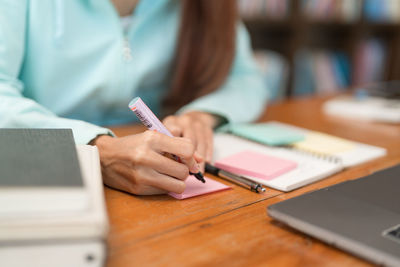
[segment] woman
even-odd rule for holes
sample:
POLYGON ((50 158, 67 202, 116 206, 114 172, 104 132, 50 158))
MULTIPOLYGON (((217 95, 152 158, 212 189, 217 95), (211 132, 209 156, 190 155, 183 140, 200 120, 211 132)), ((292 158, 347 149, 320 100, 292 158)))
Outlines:
POLYGON ((104 182, 109 186, 135 194, 157 194, 167 192, 183 192, 184 180, 190 172, 198 172, 212 156, 212 129, 224 122, 248 121, 256 118, 263 109, 267 93, 252 61, 248 38, 243 27, 237 24, 235 0, 111 0, 0 0, 0 127, 72 128, 76 143, 95 144, 99 149, 104 182), (130 100, 139 95, 158 116, 173 114, 164 119, 164 123, 177 137, 172 138, 148 131, 140 134, 119 138, 114 137, 110 130, 96 125, 126 124, 135 121, 135 116, 127 107, 130 100), (167 158, 166 153, 174 154, 184 159, 182 164, 167 158))

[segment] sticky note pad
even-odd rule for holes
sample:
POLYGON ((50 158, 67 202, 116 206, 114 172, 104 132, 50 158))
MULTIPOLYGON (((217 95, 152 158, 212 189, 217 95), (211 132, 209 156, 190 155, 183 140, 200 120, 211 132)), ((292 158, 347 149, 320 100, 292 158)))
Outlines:
POLYGON ((206 177, 203 178, 206 180, 206 183, 203 183, 195 178, 194 176, 189 176, 185 182, 186 183, 186 187, 184 192, 180 194, 170 192, 169 195, 177 199, 184 199, 192 197, 210 193, 228 189, 232 188, 231 187, 206 177))
POLYGON ((304 140, 304 135, 301 133, 292 129, 266 123, 258 123, 256 124, 234 124, 230 126, 230 132, 235 135, 257 142, 271 146, 278 146, 292 144, 292 143, 304 140))
POLYGON ((338 153, 345 152, 354 149, 354 143, 345 139, 344 139, 326 134, 315 132, 311 132, 306 135, 305 140, 297 143, 293 144, 293 147, 315 153, 331 155, 338 153))
POLYGON ((215 166, 216 166, 222 169, 236 174, 253 177, 268 180, 272 179, 297 167, 297 163, 293 161, 279 158, 267 155, 262 153, 250 151, 245 150, 222 159, 215 162, 215 166))

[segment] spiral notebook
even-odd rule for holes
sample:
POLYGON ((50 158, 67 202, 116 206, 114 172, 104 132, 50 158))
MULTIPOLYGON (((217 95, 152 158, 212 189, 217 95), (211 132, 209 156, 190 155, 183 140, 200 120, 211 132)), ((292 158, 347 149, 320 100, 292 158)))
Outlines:
POLYGON ((306 129, 279 122, 269 122, 269 124, 284 128, 304 134, 305 139, 301 141, 292 143, 289 147, 296 150, 300 150, 305 152, 323 157, 328 157, 340 161, 344 168, 350 167, 384 156, 387 152, 385 148, 370 145, 334 136, 327 134, 306 129))
POLYGON ((259 127, 279 128, 280 132, 284 131, 291 132, 293 136, 297 134, 305 137, 301 140, 288 142, 286 146, 278 147, 266 146, 252 135, 248 137, 242 131, 240 135, 233 131, 229 131, 233 134, 220 133, 215 136, 215 153, 214 160, 218 162, 231 155, 247 150, 258 152, 288 160, 292 160, 297 163, 297 168, 294 169, 267 181, 248 175, 251 179, 267 186, 284 191, 289 191, 326 177, 339 171, 344 168, 363 163, 377 158, 386 155, 386 149, 349 140, 279 122, 272 121, 267 123, 259 124, 259 127))
POLYGON ((250 179, 269 187, 283 191, 290 191, 319 180, 329 176, 343 169, 341 162, 333 157, 317 155, 293 149, 289 149, 284 147, 271 147, 230 134, 224 133, 217 133, 214 137, 214 153, 213 162, 220 161, 238 153, 245 151, 251 151, 264 154, 268 156, 275 157, 291 161, 296 163, 296 167, 270 179, 262 179, 258 177, 254 177, 250 175, 245 175, 250 179))

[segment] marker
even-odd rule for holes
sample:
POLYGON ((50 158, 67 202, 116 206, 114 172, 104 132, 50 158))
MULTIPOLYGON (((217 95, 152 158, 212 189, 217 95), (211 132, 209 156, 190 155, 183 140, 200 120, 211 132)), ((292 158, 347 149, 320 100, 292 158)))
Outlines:
MULTIPOLYGON (((139 119, 149 130, 153 130, 159 132, 168 136, 173 137, 173 136, 157 117, 154 114, 142 100, 140 97, 136 97, 129 103, 129 107, 135 114, 139 119)), ((202 173, 200 171, 197 173, 190 173, 190 175, 194 175, 198 180, 204 183, 206 182, 204 178, 202 173)), ((178 161, 180 161, 179 157, 174 156, 174 158, 178 161)))
POLYGON ((262 193, 266 191, 262 186, 262 185, 250 180, 247 178, 243 176, 237 175, 233 173, 226 171, 223 170, 208 163, 207 162, 205 166, 206 172, 207 172, 225 179, 235 183, 252 191, 258 193, 262 193))

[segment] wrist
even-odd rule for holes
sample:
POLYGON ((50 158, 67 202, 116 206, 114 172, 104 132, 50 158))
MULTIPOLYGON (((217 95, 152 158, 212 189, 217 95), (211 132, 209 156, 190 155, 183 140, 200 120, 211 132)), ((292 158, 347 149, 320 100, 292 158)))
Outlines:
POLYGON ((228 121, 226 117, 219 115, 213 114, 209 114, 212 115, 214 118, 214 123, 212 127, 214 129, 218 128, 219 127, 228 123, 228 121))
POLYGON ((192 116, 200 120, 211 128, 215 128, 216 127, 220 124, 220 117, 213 114, 205 112, 197 111, 192 111, 187 113, 185 114, 191 116, 192 116))
POLYGON ((110 142, 113 138, 112 136, 108 135, 98 135, 98 136, 91 140, 88 144, 90 145, 94 145, 99 147, 103 147, 105 144, 110 142))
POLYGON ((110 158, 115 158, 115 156, 113 153, 113 146, 112 142, 116 139, 111 136, 107 135, 100 135, 91 141, 91 145, 95 145, 98 149, 99 153, 101 166, 102 168, 106 167, 107 163, 108 162, 110 158))

